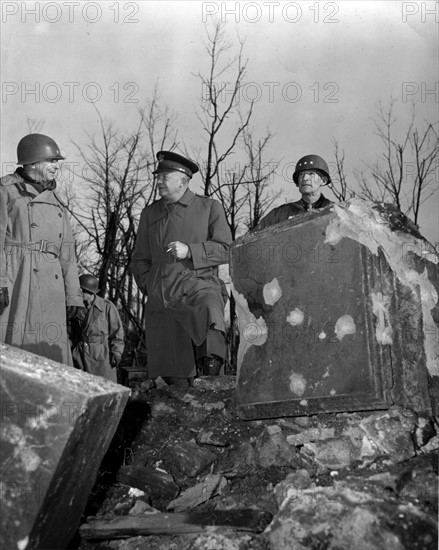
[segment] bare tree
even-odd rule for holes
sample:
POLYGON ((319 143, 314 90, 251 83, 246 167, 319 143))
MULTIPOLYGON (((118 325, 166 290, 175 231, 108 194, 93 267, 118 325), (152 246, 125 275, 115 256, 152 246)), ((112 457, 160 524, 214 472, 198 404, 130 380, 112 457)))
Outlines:
POLYGON ((135 286, 129 266, 134 245, 139 215, 143 207, 155 199, 156 191, 152 172, 156 165, 155 152, 158 147, 175 147, 175 134, 172 130, 174 118, 168 109, 159 107, 157 86, 151 99, 139 112, 137 128, 124 134, 110 122, 104 120, 98 111, 101 133, 97 136, 88 135, 88 142, 86 146, 75 145, 82 162, 82 172, 75 175, 82 181, 82 194, 74 198, 72 211, 78 234, 78 249, 84 267, 99 278, 100 295, 108 293, 108 297, 121 308, 126 324, 131 324, 141 335, 144 299, 135 286))
POLYGON ((412 103, 411 117, 406 129, 398 137, 395 128, 396 119, 395 110, 396 99, 391 98, 386 109, 380 101, 375 122, 375 132, 383 146, 383 151, 373 165, 369 166, 372 180, 364 172, 356 173, 360 186, 360 197, 369 200, 380 200, 394 203, 400 211, 409 216, 418 224, 421 205, 436 192, 435 172, 437 168, 437 158, 439 146, 437 129, 430 123, 425 123, 421 129, 416 127, 416 107, 412 103))
POLYGON ((27 121, 28 131, 30 134, 33 133, 40 133, 44 126, 45 122, 44 120, 38 120, 33 118, 27 117, 27 121))
POLYGON ((221 173, 226 162, 235 153, 240 137, 249 123, 253 110, 253 100, 244 114, 239 106, 241 90, 247 67, 247 60, 243 60, 243 50, 245 41, 238 37, 239 45, 238 54, 231 58, 224 59, 227 52, 232 48, 233 44, 226 39, 223 24, 217 22, 211 32, 207 29, 208 40, 205 45, 210 61, 209 71, 207 75, 198 74, 202 87, 202 95, 201 112, 197 115, 207 139, 207 151, 200 156, 206 161, 201 163, 201 176, 203 180, 205 196, 211 196, 218 192, 222 184, 221 179, 221 173))
MULTIPOLYGON (((277 163, 264 163, 264 155, 272 136, 269 130, 264 138, 257 140, 253 138, 250 123, 254 105, 253 101, 249 101, 246 110, 241 103, 243 87, 247 69, 247 61, 242 57, 245 41, 238 36, 238 52, 235 56, 227 57, 228 53, 234 45, 226 39, 223 25, 217 21, 211 32, 207 31, 208 38, 206 48, 210 63, 208 75, 198 74, 202 87, 202 96, 201 111, 198 115, 206 138, 206 150, 196 154, 200 164, 205 196, 214 196, 222 203, 233 239, 237 237, 239 232, 255 225, 263 214, 272 204, 278 195, 269 192, 268 184, 276 169, 277 163)), ((232 369, 236 360, 237 344, 236 317, 234 300, 232 295, 229 302, 230 324, 228 336, 229 356, 232 369)))
POLYGON ((355 195, 355 191, 348 186, 346 178, 344 165, 345 159, 345 151, 340 149, 339 143, 337 139, 333 137, 332 141, 334 148, 335 163, 337 175, 331 178, 331 182, 328 187, 339 202, 344 202, 355 195))
POLYGON ((279 164, 279 162, 271 159, 267 162, 264 158, 267 147, 273 136, 268 129, 264 137, 255 143, 251 132, 246 128, 244 135, 244 141, 248 162, 246 169, 247 176, 246 180, 248 212, 247 226, 249 230, 255 227, 277 199, 281 195, 281 191, 276 192, 271 190, 270 187, 279 164))

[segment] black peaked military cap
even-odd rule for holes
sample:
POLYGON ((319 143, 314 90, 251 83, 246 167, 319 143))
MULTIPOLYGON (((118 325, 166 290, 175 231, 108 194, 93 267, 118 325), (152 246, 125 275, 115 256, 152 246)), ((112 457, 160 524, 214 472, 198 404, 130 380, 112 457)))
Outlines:
POLYGON ((173 171, 179 171, 192 178, 193 174, 197 173, 199 169, 198 165, 194 162, 177 153, 169 151, 160 151, 157 153, 158 165, 156 169, 153 173, 155 174, 173 171))

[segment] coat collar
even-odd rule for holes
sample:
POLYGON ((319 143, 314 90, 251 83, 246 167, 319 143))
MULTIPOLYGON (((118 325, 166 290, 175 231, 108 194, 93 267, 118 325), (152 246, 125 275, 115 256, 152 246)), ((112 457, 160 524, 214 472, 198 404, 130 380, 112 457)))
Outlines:
POLYGON ((162 209, 166 210, 169 206, 169 210, 170 209, 174 208, 177 204, 181 204, 185 206, 187 206, 192 203, 195 197, 195 195, 188 187, 185 192, 180 198, 179 200, 173 203, 167 203, 161 199, 162 209))
POLYGON ((184 205, 187 206, 194 200, 195 196, 195 194, 188 188, 178 202, 179 202, 184 205))
POLYGON ((105 303, 104 299, 97 295, 96 295, 92 305, 92 307, 96 307, 98 309, 102 312, 104 311, 105 307, 105 303))
POLYGON ((311 205, 305 201, 304 201, 302 197, 296 204, 298 204, 303 207, 304 210, 312 210, 321 208, 326 202, 328 200, 323 196, 325 195, 321 194, 317 201, 313 203, 311 205))
POLYGON ((47 189, 39 192, 35 185, 27 178, 24 177, 21 170, 18 168, 12 175, 13 179, 10 183, 14 184, 18 187, 20 194, 23 194, 29 196, 32 202, 46 203, 53 204, 57 206, 63 206, 63 204, 56 194, 52 189, 47 189))
POLYGON ((47 182, 45 186, 27 175, 23 168, 21 167, 16 169, 16 173, 28 184, 32 185, 38 193, 40 193, 46 190, 50 190, 53 191, 56 187, 56 181, 54 180, 47 182))

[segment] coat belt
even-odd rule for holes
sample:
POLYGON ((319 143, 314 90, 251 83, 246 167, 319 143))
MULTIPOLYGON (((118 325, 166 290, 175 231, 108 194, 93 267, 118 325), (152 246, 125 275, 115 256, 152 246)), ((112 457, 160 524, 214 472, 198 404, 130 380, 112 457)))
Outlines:
POLYGON ((24 248, 31 251, 52 254, 57 258, 59 257, 60 249, 61 247, 55 243, 50 242, 43 239, 36 242, 28 242, 8 241, 4 242, 6 247, 17 247, 24 248))

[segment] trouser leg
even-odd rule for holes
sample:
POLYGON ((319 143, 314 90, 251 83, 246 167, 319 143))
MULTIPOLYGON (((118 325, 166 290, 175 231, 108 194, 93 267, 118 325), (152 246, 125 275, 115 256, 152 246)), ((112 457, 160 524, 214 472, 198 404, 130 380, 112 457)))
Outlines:
POLYGON ((225 336, 223 332, 213 329, 209 329, 207 333, 206 339, 201 345, 196 347, 195 350, 199 374, 212 375, 218 375, 226 357, 226 349, 225 336))

